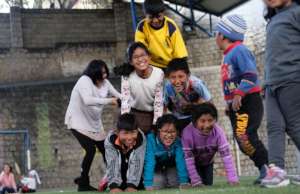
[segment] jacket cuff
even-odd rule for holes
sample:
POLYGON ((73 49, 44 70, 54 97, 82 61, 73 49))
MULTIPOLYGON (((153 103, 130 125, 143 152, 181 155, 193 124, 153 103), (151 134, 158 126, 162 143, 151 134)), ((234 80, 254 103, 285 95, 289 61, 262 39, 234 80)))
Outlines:
POLYGON ((111 189, 119 188, 119 185, 116 183, 111 183, 109 186, 110 190, 111 189))
POLYGON ((247 94, 246 93, 239 89, 237 89, 234 91, 234 95, 239 95, 243 97, 247 94))
POLYGON ((144 186, 147 187, 152 187, 153 185, 153 183, 148 181, 146 181, 148 182, 144 181, 144 186))
POLYGON ((191 180, 191 184, 194 185, 192 186, 202 184, 202 182, 201 177, 197 177, 197 180, 196 178, 193 180, 191 180))
POLYGON ((237 177, 236 175, 232 177, 228 177, 228 182, 232 183, 239 182, 239 180, 238 175, 237 177))

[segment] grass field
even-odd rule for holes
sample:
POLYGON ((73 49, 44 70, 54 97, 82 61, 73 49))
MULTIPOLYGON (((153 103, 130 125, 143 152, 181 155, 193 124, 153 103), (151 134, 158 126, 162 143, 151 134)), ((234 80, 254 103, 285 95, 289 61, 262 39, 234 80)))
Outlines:
MULTIPOLYGON (((215 180, 214 186, 210 187, 199 188, 195 188, 183 190, 175 189, 168 189, 156 191, 149 192, 147 191, 141 191, 137 193, 144 194, 300 194, 300 186, 292 185, 292 184, 287 187, 282 188, 270 189, 262 188, 258 186, 254 186, 251 182, 255 179, 253 178, 245 177, 241 179, 240 184, 239 186, 234 186, 234 187, 227 185, 225 179, 219 179, 215 180)), ((37 193, 40 194, 77 194, 79 193, 74 190, 76 189, 62 189, 63 190, 59 189, 55 190, 50 190, 39 192, 37 193)), ((97 192, 82 192, 85 194, 100 194, 97 192)))

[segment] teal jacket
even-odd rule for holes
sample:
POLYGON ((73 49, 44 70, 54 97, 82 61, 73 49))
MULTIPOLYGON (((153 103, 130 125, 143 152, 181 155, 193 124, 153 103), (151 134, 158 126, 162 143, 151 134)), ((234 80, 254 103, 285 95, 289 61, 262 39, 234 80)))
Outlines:
POLYGON ((176 166, 178 180, 180 184, 184 184, 189 182, 189 180, 185 162, 184 158, 184 154, 182 148, 181 140, 177 137, 174 143, 168 148, 165 147, 159 139, 153 133, 147 134, 147 141, 145 158, 144 171, 144 186, 149 187, 153 186, 153 180, 155 169, 161 168, 160 169, 176 166))

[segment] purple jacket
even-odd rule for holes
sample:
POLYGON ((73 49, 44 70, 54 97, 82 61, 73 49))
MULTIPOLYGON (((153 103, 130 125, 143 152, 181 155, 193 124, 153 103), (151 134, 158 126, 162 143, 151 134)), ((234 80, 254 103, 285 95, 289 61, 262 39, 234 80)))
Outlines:
POLYGON ((207 165, 212 163, 214 159, 214 156, 217 151, 219 152, 224 164, 226 171, 227 178, 228 182, 237 182, 238 180, 235 167, 232 156, 230 152, 230 146, 227 140, 222 128, 216 124, 208 136, 203 135, 199 129, 195 128, 193 124, 191 123, 184 129, 182 137, 182 141, 186 164, 191 182, 193 184, 202 183, 201 178, 198 173, 196 166, 203 165, 207 165))

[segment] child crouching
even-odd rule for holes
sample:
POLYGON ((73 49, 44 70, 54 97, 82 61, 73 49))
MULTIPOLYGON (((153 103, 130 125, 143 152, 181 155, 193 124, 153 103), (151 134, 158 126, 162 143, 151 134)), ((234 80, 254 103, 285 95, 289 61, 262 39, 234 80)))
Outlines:
POLYGON ((222 128, 216 124, 218 116, 217 111, 214 105, 210 103, 203 103, 195 106, 192 114, 192 123, 190 124, 184 129, 182 137, 183 150, 185 155, 185 160, 192 186, 211 185, 213 184, 213 172, 214 156, 217 151, 219 152, 224 164, 226 171, 227 179, 230 185, 238 184, 239 181, 236 172, 235 166, 230 151, 230 147, 222 128))
POLYGON ((144 134, 138 129, 136 120, 134 115, 129 113, 125 113, 119 117, 117 125, 117 130, 109 134, 105 141, 105 150, 107 166, 108 184, 111 193, 121 192, 124 191, 129 192, 133 192, 139 189, 143 189, 143 185, 141 179, 142 174, 143 170, 144 159, 146 144, 146 140, 144 134))
POLYGON ((176 124, 177 120, 176 117, 170 114, 166 114, 168 115, 164 115, 157 120, 155 132, 147 135, 147 143, 145 159, 144 174, 144 183, 146 190, 162 189, 169 187, 188 187, 189 183, 188 173, 187 172, 185 163, 183 159, 184 155, 182 149, 182 145, 180 140, 178 136, 179 134, 176 128, 176 124))

